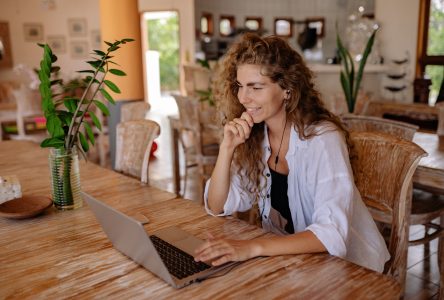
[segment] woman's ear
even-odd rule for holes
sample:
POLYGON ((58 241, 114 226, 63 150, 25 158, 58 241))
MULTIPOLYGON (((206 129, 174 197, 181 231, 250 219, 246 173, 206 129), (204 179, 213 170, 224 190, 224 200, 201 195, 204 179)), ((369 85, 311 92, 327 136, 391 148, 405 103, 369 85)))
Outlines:
POLYGON ((285 99, 288 100, 290 98, 291 92, 290 90, 286 90, 286 94, 285 99))

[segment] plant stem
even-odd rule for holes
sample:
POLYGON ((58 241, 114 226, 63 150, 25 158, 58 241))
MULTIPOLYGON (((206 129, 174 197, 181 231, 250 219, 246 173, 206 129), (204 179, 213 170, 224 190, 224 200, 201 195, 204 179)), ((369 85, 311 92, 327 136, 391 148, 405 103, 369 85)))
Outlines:
MULTIPOLYGON (((75 111, 73 118, 73 120, 70 124, 68 132, 68 137, 65 143, 65 147, 66 149, 70 149, 72 148, 82 121, 85 114, 87 110, 83 111, 81 116, 80 117, 80 121, 75 130, 74 128, 76 121, 75 121, 78 117, 77 115, 81 108, 88 92, 93 83, 96 78, 99 71, 101 67, 103 67, 105 60, 108 55, 110 51, 107 51, 106 55, 102 57, 101 62, 94 73, 87 87, 83 93, 83 94, 75 111)), ((102 83, 104 78, 103 76, 102 81, 102 83)), ((91 104, 92 100, 90 100, 91 104)))

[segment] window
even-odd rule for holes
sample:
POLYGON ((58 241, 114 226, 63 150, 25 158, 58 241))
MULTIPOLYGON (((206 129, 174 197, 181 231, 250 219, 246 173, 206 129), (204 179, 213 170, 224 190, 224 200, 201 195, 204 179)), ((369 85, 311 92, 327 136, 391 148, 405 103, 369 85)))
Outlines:
POLYGON ((429 96, 429 104, 433 104, 437 101, 444 101, 444 99, 438 98, 439 92, 443 93, 444 61, 444 43, 442 42, 444 39, 444 0, 420 0, 420 15, 419 20, 418 43, 416 71, 416 78, 423 78, 425 75, 431 79, 432 83, 429 96))
POLYGON ((275 35, 281 36, 284 37, 291 37, 292 35, 292 24, 293 22, 291 18, 276 18, 274 22, 274 31, 275 35))
POLYGON ((213 18, 211 13, 202 13, 200 25, 201 25, 201 33, 205 35, 209 35, 209 36, 213 34, 213 18))
POLYGON ((249 29, 248 30, 257 32, 262 30, 262 18, 260 17, 246 17, 245 20, 245 28, 249 29))
POLYGON ((234 16, 226 16, 222 15, 220 18, 219 25, 219 31, 221 36, 229 36, 233 34, 234 34, 235 28, 235 21, 234 16))

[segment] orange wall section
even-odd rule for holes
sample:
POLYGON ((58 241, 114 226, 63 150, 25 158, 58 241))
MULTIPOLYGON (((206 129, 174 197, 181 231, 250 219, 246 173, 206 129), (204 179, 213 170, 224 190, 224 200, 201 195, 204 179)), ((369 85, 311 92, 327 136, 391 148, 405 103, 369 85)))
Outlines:
MULTIPOLYGON (((113 41, 125 38, 132 38, 136 41, 124 45, 115 52, 115 57, 113 61, 120 65, 116 68, 122 69, 128 76, 121 77, 110 74, 108 79, 117 84, 121 91, 121 95, 113 93, 113 96, 116 101, 133 100, 140 100, 144 99, 142 53, 141 38, 140 19, 137 0, 100 0, 100 16, 101 38, 105 41, 113 41)), ((107 46, 103 44, 104 49, 107 46)))

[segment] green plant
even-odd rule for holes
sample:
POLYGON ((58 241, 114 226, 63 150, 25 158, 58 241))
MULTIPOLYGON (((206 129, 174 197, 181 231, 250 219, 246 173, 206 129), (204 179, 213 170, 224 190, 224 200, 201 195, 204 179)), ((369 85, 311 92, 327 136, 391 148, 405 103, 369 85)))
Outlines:
POLYGON ((341 85, 345 96, 349 112, 351 113, 353 112, 361 82, 365 65, 374 43, 375 36, 377 31, 376 28, 371 35, 368 40, 360 61, 358 71, 355 75, 354 61, 349 52, 344 46, 338 34, 337 35, 337 44, 339 55, 341 62, 344 66, 344 70, 341 71, 340 76, 341 85))
POLYGON ((106 88, 116 93, 120 93, 120 89, 112 81, 105 79, 108 73, 118 76, 126 76, 125 72, 118 69, 110 68, 109 64, 117 64, 112 61, 111 53, 119 49, 121 45, 134 41, 131 39, 122 39, 113 43, 109 42, 105 42, 108 46, 106 52, 99 50, 94 50, 93 59, 87 62, 92 68, 88 70, 77 71, 82 74, 88 74, 86 77, 78 81, 73 81, 71 89, 81 88, 83 94, 79 97, 74 94, 66 93, 57 94, 53 93, 56 86, 63 82, 59 79, 52 80, 51 76, 60 71, 60 67, 52 65, 57 61, 57 57, 53 54, 51 49, 47 44, 43 45, 39 44, 44 50, 38 73, 40 84, 39 88, 42 99, 42 107, 46 120, 46 127, 50 137, 46 139, 41 143, 40 147, 52 147, 58 149, 63 149, 69 152, 75 145, 85 158, 85 154, 89 149, 89 142, 94 146, 95 141, 93 131, 90 124, 84 119, 87 114, 91 117, 92 123, 101 131, 102 125, 93 110, 91 109, 94 104, 104 115, 109 115, 109 111, 106 105, 95 98, 99 91, 109 103, 115 104, 111 95, 107 92, 106 88), (85 130, 87 137, 80 131, 81 127, 85 130))

